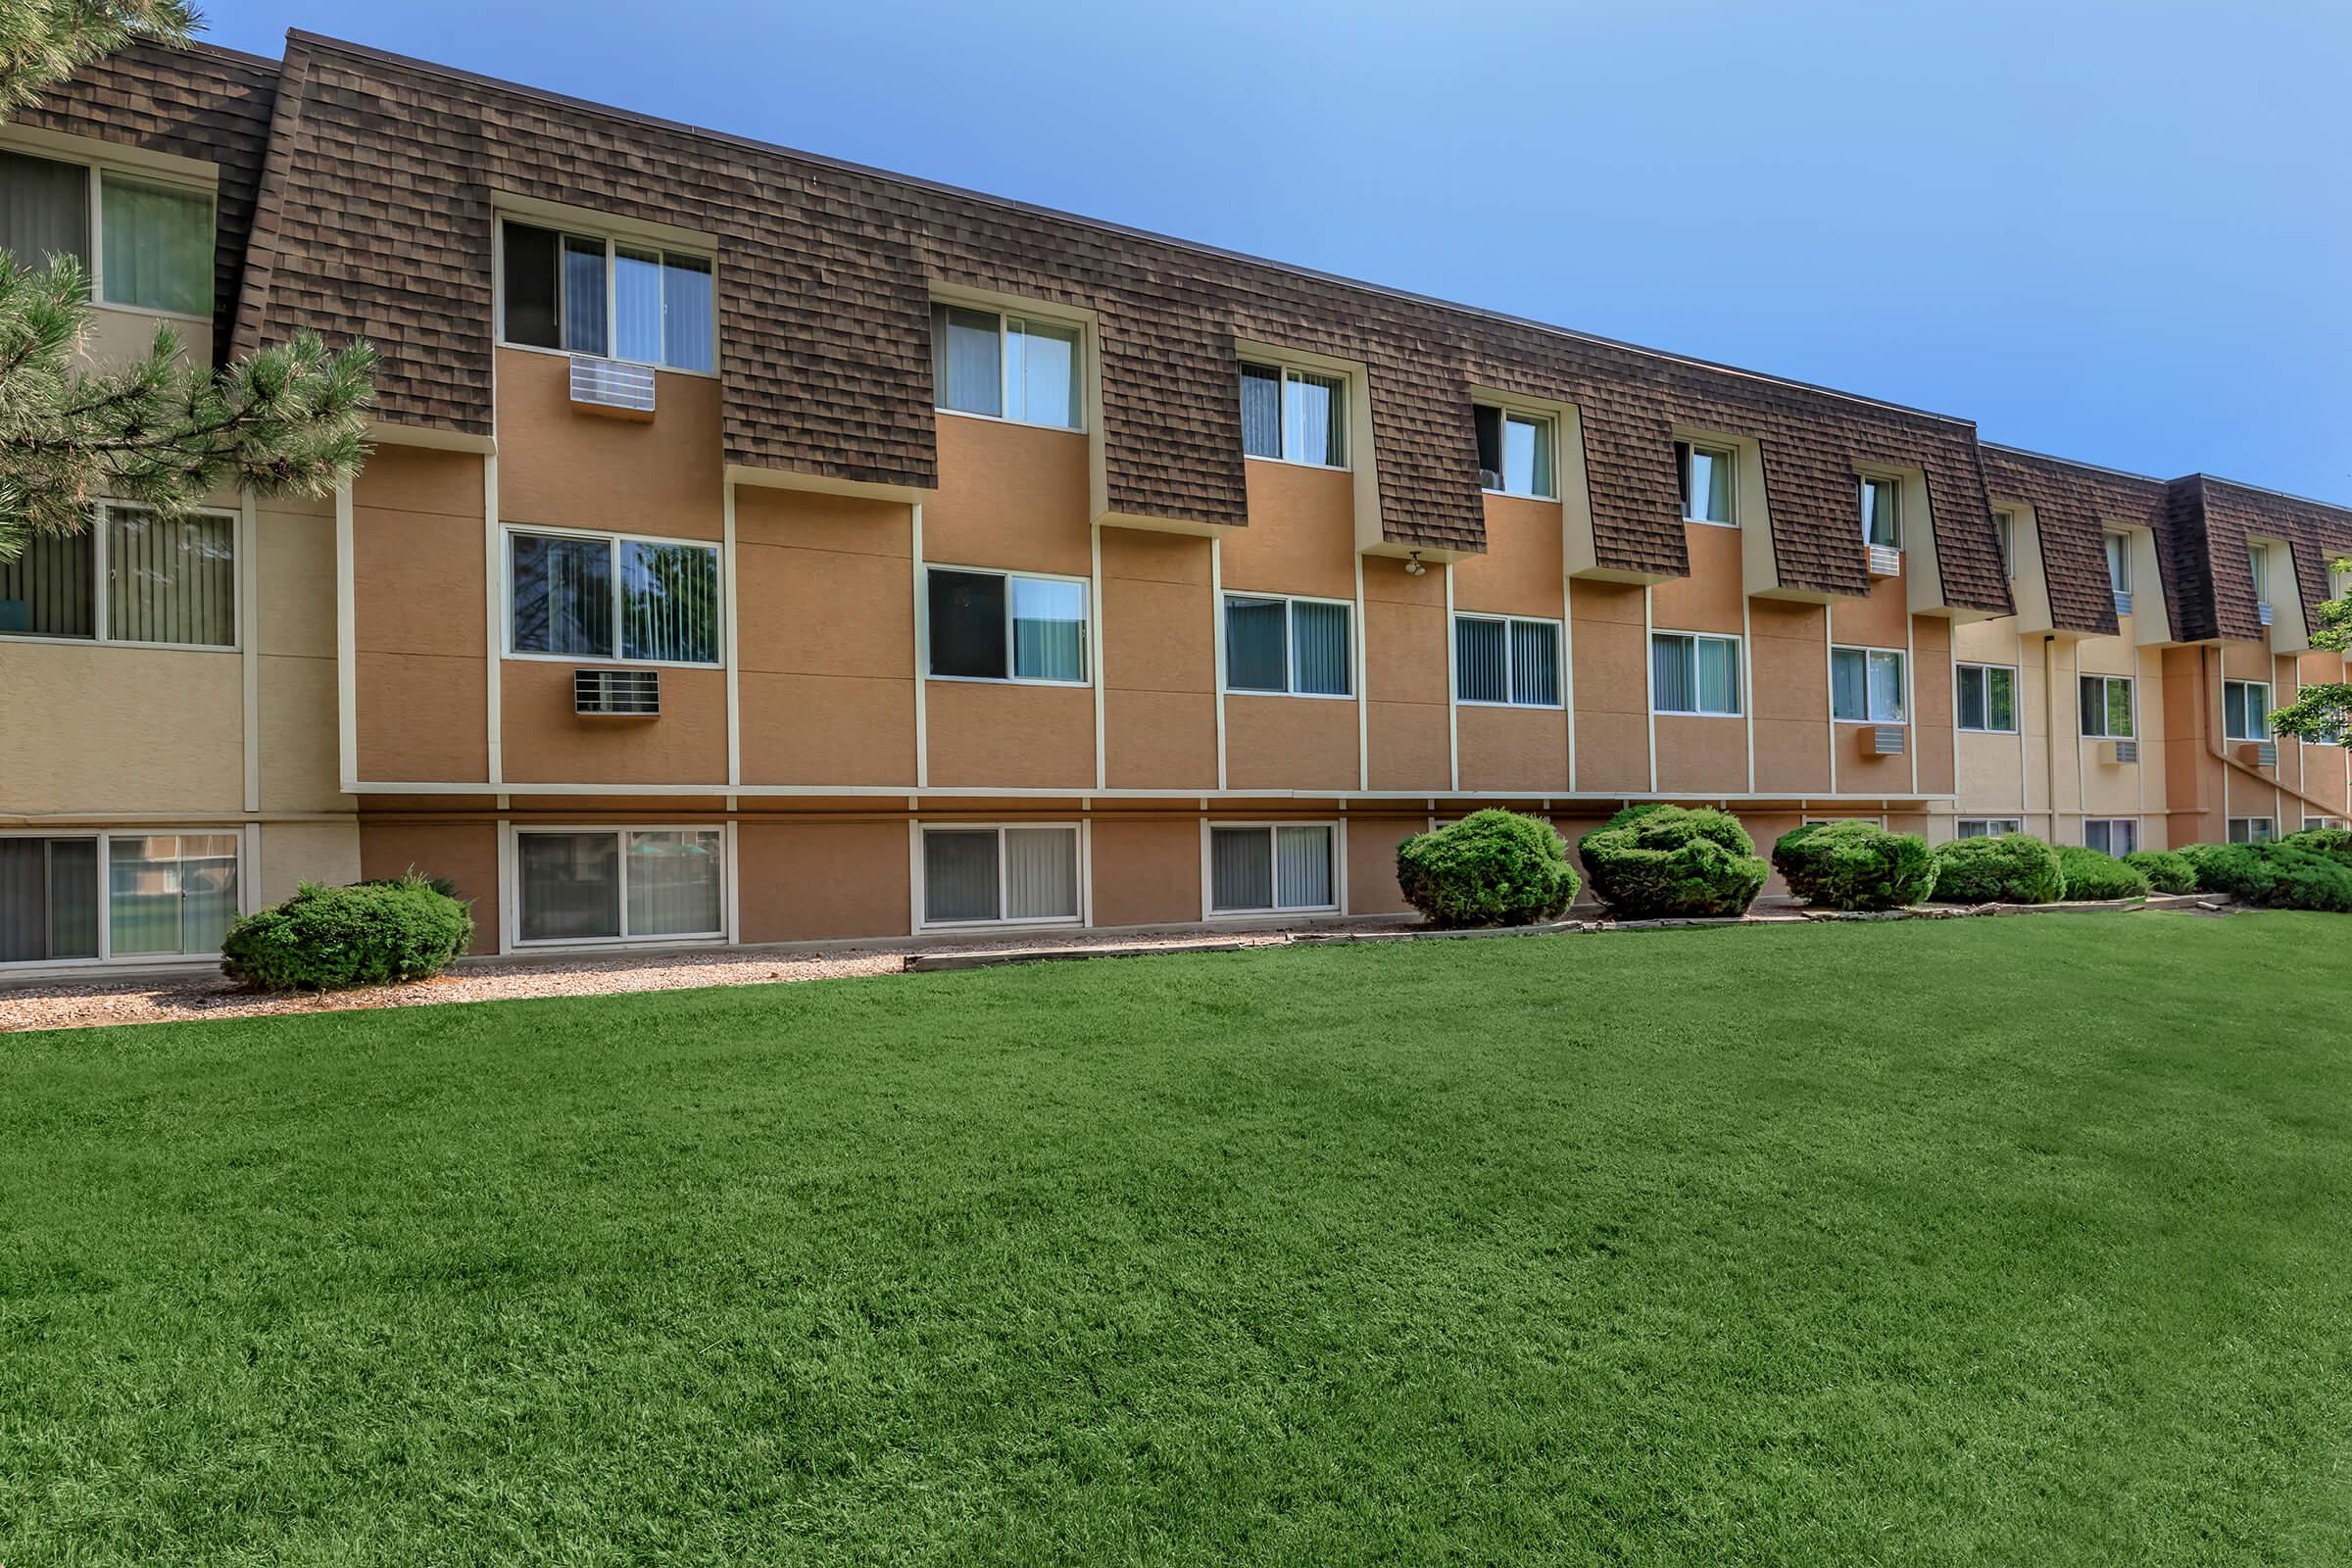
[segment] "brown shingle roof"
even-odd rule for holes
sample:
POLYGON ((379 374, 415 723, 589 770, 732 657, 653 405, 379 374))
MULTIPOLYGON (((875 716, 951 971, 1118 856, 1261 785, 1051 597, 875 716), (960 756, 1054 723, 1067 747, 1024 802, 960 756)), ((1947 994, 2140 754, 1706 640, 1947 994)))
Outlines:
POLYGON ((2105 555, 2104 524, 2151 529, 2156 536, 2169 616, 2176 629, 2194 609, 2199 595, 2193 588, 2184 596, 2181 585, 2192 580, 2179 550, 2182 523, 2175 517, 2167 482, 1987 443, 1981 448, 1985 483, 1994 501, 2016 501, 2034 509, 2053 622, 2058 628, 2089 634, 2114 634, 2119 628, 2105 555))
POLYGON ((2262 638, 2247 545, 2250 535, 2286 542, 2307 623, 2316 624, 2318 606, 2328 598, 2328 568, 2332 562, 2352 555, 2352 511, 2195 473, 2174 483, 2177 491, 2201 516, 2199 535, 2206 580, 2213 591, 2204 617, 2183 637, 2262 638))

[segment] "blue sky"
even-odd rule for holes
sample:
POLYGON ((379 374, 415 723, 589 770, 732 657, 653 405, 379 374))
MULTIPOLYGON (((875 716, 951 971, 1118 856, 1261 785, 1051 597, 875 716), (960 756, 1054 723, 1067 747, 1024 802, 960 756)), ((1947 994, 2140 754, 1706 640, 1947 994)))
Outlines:
POLYGON ((828 7, 679 0, 657 7, 578 0, 563 9, 430 0, 214 4, 211 39, 272 56, 294 25, 600 101, 1616 337, 1975 418, 1985 438, 2167 477, 2194 469, 2352 504, 2352 7, 2339 0, 1904 3, 1900 0, 1581 0, 1465 5, 968 3, 882 0, 828 7))

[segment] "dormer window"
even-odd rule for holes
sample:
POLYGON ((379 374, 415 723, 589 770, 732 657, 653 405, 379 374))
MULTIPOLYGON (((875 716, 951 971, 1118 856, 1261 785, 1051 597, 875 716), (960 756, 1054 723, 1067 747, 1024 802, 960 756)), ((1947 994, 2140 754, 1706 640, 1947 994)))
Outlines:
POLYGON ((1082 429, 1082 328, 1077 325, 937 302, 931 310, 935 404, 941 410, 1065 429, 1082 429))
POLYGON ((710 258, 636 242, 565 232, 510 220, 503 223, 501 341, 513 345, 655 365, 673 369, 709 373, 715 368, 713 266, 710 258))
POLYGON ((2128 596, 2132 590, 2129 536, 2111 532, 2104 535, 2104 545, 2112 591, 2128 596))
POLYGON ((2013 514, 2005 511, 1997 511, 1992 514, 1996 546, 2004 577, 2013 581, 2016 576, 2015 535, 2015 518, 2013 514))
POLYGON ((93 272, 94 300, 100 305, 201 318, 211 317, 214 291, 215 196, 208 186, 10 152, 0 152, 0 245, 27 266, 44 266, 52 255, 73 255, 93 272), (98 182, 99 244, 94 258, 90 243, 91 180, 98 182))
POLYGON ((1246 361, 1241 365, 1241 395, 1245 455, 1338 469, 1347 466, 1347 380, 1344 376, 1246 361))
POLYGON ((1859 486, 1861 519, 1865 542, 1869 546, 1899 550, 1903 544, 1900 511, 1900 482, 1892 478, 1863 477, 1859 486))
POLYGON ((1480 404, 1473 409, 1482 487, 1486 492, 1544 500, 1557 499, 1554 481, 1554 422, 1550 417, 1480 404))
POLYGON ((2258 614, 2265 625, 2270 621, 2271 598, 2268 590, 2269 572, 2269 547, 2261 543, 2250 543, 2248 547, 2250 577, 2257 605, 2258 614))
POLYGON ((1695 442, 1676 442, 1676 452, 1684 520, 1737 527, 1734 477, 1735 454, 1728 449, 1695 442))

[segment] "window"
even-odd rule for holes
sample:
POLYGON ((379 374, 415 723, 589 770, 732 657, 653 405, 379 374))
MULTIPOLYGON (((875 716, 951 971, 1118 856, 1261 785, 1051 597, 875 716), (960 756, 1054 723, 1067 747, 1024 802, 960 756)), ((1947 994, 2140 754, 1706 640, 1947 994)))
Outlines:
POLYGON ((2328 576, 2330 600, 2341 600, 2352 596, 2352 565, 2340 564, 2331 565, 2328 576))
POLYGON ((1247 362, 1240 367, 1245 455, 1327 467, 1346 467, 1347 382, 1346 377, 1247 362))
POLYGON ((1740 714, 1740 646, 1736 638, 1677 633, 1653 633, 1652 640, 1653 711, 1664 714, 1737 715, 1740 714))
POLYGON ((2119 858, 2136 851, 2138 847, 2138 822, 2133 819, 2089 819, 2084 822, 2084 843, 2087 847, 2119 858))
POLYGON ((1087 680, 1088 584, 1081 581, 932 566, 927 572, 928 671, 933 677, 1084 684, 1087 680))
POLYGON ((26 267, 42 267, 53 256, 72 256, 89 265, 89 170, 83 166, 0 150, 0 245, 26 267))
POLYGON ((1956 836, 1962 840, 1999 836, 2022 831, 2022 818, 1959 818, 1956 824, 1956 836))
POLYGON ((1457 614, 1454 621, 1456 697, 1461 703, 1554 708, 1560 707, 1560 624, 1547 620, 1457 614))
POLYGON ((202 318, 211 318, 214 298, 215 198, 212 189, 15 153, 0 153, 0 245, 27 265, 43 266, 52 255, 74 255, 93 273, 94 298, 101 304, 202 318), (99 243, 93 259, 90 235, 92 179, 97 180, 99 243))
POLYGON ((2268 591, 2268 547, 2260 543, 2249 543, 2248 550, 2250 579, 2258 606, 2267 606, 2271 600, 2268 591))
POLYGON ((522 831, 517 833, 518 940, 525 943, 640 940, 721 936, 722 837, 717 829, 668 830, 522 831))
POLYGON ((1082 429, 1081 327, 937 302, 932 306, 932 344, 935 396, 939 409, 1059 428, 1082 429))
POLYGON ((2080 734, 2087 738, 2131 738, 2135 734, 2134 720, 2133 682, 2125 677, 2085 675, 2079 678, 2080 734))
POLYGON ((2132 590, 2131 564, 2130 539, 2125 534, 2109 532, 2104 535, 2104 545, 2112 591, 2118 594, 2130 594, 2132 590))
POLYGON ((1031 922, 1075 922, 1080 918, 1079 829, 1073 825, 927 828, 922 830, 923 923, 927 925, 1031 922))
POLYGON ((1958 726, 1962 730, 2013 733, 2018 729, 2015 701, 2016 673, 2014 667, 1969 664, 1961 664, 1956 671, 1958 726))
POLYGON ((1838 722, 1902 723, 1905 717, 1904 654, 1892 651, 1856 648, 1833 648, 1831 658, 1833 718, 1838 722))
POLYGON ((1866 545, 1900 549, 1903 543, 1900 511, 1900 481, 1890 478, 1865 477, 1859 481, 1861 517, 1866 545))
POLYGON ((2013 580, 2016 575, 2015 553, 2015 518, 2013 514, 2005 511, 1994 511, 1993 517, 1996 546, 2004 576, 2013 580))
POLYGON ((1554 482, 1554 420, 1545 416, 1482 405, 1473 408, 1483 489, 1492 492, 1547 500, 1557 498, 1554 482))
POLYGON ((2321 816, 2317 817, 2305 816, 2303 823, 2304 830, 2342 830, 2346 828, 2347 818, 2335 816, 2321 816))
POLYGON ((95 837, 0 837, 0 964, 99 958, 102 910, 99 889, 99 843, 95 837))
POLYGON ((1678 474, 1684 520, 1736 526, 1735 490, 1735 454, 1727 449, 1693 443, 1676 442, 1678 474))
POLYGON ((2226 680, 2224 684, 2224 719, 2226 739, 2233 741, 2264 741, 2272 738, 2269 717, 2271 689, 2267 683, 2226 680))
POLYGON ((503 342, 709 373, 715 368, 713 269, 711 259, 634 242, 559 231, 510 220, 503 223, 503 342))
POLYGON ((193 513, 169 520, 143 509, 106 504, 94 509, 90 527, 73 536, 33 535, 14 562, 0 562, 0 634, 118 643, 232 649, 237 644, 235 518, 216 514, 193 513))
POLYGON ((1209 838, 1209 909, 1214 914, 1266 913, 1300 910, 1335 910, 1339 905, 1335 878, 1334 828, 1328 824, 1268 824, 1241 826, 1212 826, 1209 838))
POLYGON ((1350 605, 1345 602, 1262 596, 1229 595, 1225 599, 1226 689, 1232 692, 1348 698, 1351 694, 1350 605))
POLYGON ((218 955, 223 935, 239 911, 239 837, 233 831, 0 838, 0 963, 131 957, 160 958, 218 955))
POLYGON ((617 632, 618 659, 648 662, 710 664, 718 663, 718 550, 711 545, 610 535, 562 535, 514 531, 510 532, 511 652, 516 655, 612 660, 617 632))
POLYGON ((2228 841, 2234 844, 2268 843, 2276 837, 2276 818, 2265 817, 2232 817, 2228 820, 2228 841))

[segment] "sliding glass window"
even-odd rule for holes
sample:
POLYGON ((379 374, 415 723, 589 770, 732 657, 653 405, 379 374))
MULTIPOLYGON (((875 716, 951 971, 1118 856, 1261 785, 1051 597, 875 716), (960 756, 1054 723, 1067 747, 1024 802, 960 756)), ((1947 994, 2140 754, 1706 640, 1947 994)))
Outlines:
POLYGON ((526 831, 516 833, 517 937, 524 943, 709 938, 723 935, 723 841, 717 829, 526 831))
POLYGON ((1458 613, 1454 621, 1456 700, 1464 704, 1554 708, 1560 707, 1560 624, 1554 621, 1458 613))
POLYGON ((1557 498, 1554 481, 1554 420, 1548 416, 1479 404, 1473 410, 1482 486, 1488 492, 1546 500, 1557 498))
POLYGON ((1265 596, 1228 595, 1224 602, 1227 662, 1226 687, 1229 692, 1344 698, 1351 695, 1351 606, 1345 602, 1265 596))
POLYGON ((924 828, 921 833, 924 925, 956 925, 995 923, 1070 923, 1080 919, 1080 834, 1077 826, 1056 824, 1037 826, 969 826, 924 828))
POLYGON ((1298 910, 1329 910, 1337 907, 1333 828, 1327 824, 1253 824, 1211 827, 1209 849, 1209 907, 1212 914, 1265 913, 1298 910))
POLYGON ((1739 716, 1742 712, 1739 639, 1729 637, 1660 632, 1652 635, 1653 712, 1672 715, 1739 716))
POLYGON ((509 535, 511 653, 527 657, 614 659, 646 662, 710 665, 719 662, 718 547, 711 545, 622 536, 564 535, 512 530, 509 535))
POLYGON ((15 561, 0 561, 0 634, 118 643, 226 649, 237 646, 236 518, 202 511, 167 518, 145 509, 109 503, 94 508, 89 527, 73 535, 34 534, 15 561))
POLYGON ((935 678, 1075 684, 1087 682, 1089 628, 1089 585, 1082 580, 933 566, 926 571, 927 672, 935 678))
POLYGON ((502 225, 502 340, 511 344, 618 359, 708 374, 715 369, 715 299, 713 264, 709 257, 638 243, 565 232, 510 220, 502 225))
POLYGON ((1347 422, 1348 381, 1344 376, 1247 362, 1240 367, 1244 446, 1245 455, 1335 468, 1347 466, 1347 422))
POLYGON ((932 343, 935 404, 939 409, 1058 428, 1083 429, 1082 328, 1076 325, 937 302, 932 309, 932 343))

